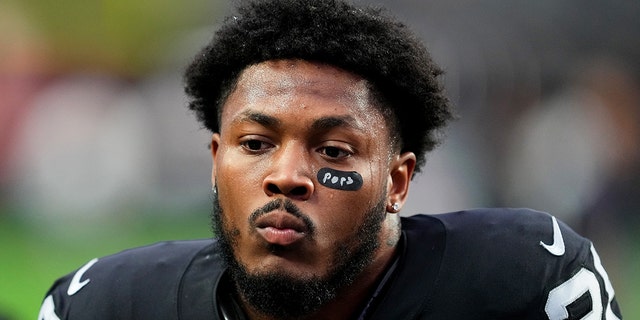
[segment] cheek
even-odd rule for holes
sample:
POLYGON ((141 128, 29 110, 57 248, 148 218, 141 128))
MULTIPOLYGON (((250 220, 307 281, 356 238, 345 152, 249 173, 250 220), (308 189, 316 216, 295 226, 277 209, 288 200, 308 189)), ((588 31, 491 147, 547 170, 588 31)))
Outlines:
POLYGON ((223 189, 222 192, 227 190, 233 201, 226 203, 237 203, 240 198, 240 204, 255 197, 256 193, 260 191, 262 184, 262 176, 265 169, 263 164, 247 161, 246 156, 244 157, 237 155, 232 151, 224 153, 218 160, 216 167, 216 178, 219 189, 223 189))
POLYGON ((239 166, 235 163, 231 166, 232 157, 219 158, 216 170, 216 183, 220 205, 224 213, 223 221, 227 224, 229 228, 238 229, 242 229, 244 224, 247 224, 247 218, 252 209, 251 206, 254 205, 251 200, 256 198, 257 189, 260 185, 256 177, 255 168, 251 169, 244 166, 239 166))
MULTIPOLYGON (((350 191, 334 190, 322 187, 326 193, 326 197, 320 197, 328 202, 319 206, 325 208, 321 214, 325 215, 325 222, 319 235, 326 234, 335 241, 340 241, 358 232, 363 223, 373 207, 378 204, 382 191, 379 184, 365 181, 362 188, 357 191, 350 191)), ((378 214, 385 214, 383 212, 378 214)))

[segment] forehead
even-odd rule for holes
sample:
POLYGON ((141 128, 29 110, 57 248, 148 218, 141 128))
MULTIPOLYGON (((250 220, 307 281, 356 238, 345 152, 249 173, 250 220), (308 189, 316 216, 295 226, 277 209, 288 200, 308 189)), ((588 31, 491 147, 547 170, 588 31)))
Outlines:
POLYGON ((240 75, 234 89, 229 95, 223 107, 221 125, 248 111, 254 111, 263 113, 284 115, 294 113, 300 116, 305 116, 337 114, 347 114, 351 115, 364 125, 368 122, 377 120, 383 122, 377 124, 384 126, 384 119, 378 109, 374 104, 368 82, 360 76, 329 65, 299 60, 278 60, 264 62, 247 67, 240 75))

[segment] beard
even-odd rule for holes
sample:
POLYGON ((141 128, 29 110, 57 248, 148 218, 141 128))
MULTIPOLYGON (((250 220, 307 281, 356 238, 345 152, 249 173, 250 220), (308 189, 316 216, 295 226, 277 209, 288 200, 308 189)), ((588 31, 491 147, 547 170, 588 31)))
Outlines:
MULTIPOLYGON (((325 276, 295 277, 281 270, 258 273, 252 273, 235 257, 233 248, 237 243, 236 239, 240 231, 226 227, 223 221, 224 214, 219 201, 217 193, 213 193, 213 211, 211 220, 214 233, 218 238, 218 244, 221 254, 239 294, 253 309, 265 315, 273 316, 282 319, 293 319, 312 314, 329 301, 335 299, 341 289, 351 285, 361 273, 371 262, 376 249, 380 246, 379 234, 385 215, 385 196, 381 196, 378 202, 366 212, 365 218, 358 231, 336 246, 334 251, 331 266, 325 276)), ((256 217, 261 214, 281 207, 304 221, 309 230, 315 230, 313 222, 292 203, 289 199, 272 201, 254 212, 250 217, 256 217)), ((275 247, 269 249, 276 250, 279 248, 275 247)))

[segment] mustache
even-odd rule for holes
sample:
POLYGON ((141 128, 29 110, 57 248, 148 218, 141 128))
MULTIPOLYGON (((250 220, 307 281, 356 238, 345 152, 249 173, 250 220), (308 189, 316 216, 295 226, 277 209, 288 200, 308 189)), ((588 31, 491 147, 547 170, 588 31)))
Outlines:
POLYGON ((256 227, 256 222, 260 217, 269 213, 276 210, 281 209, 301 220, 310 234, 314 234, 315 230, 315 225, 309 216, 305 214, 289 199, 276 199, 269 202, 268 203, 252 212, 248 219, 251 227, 254 228, 256 227))

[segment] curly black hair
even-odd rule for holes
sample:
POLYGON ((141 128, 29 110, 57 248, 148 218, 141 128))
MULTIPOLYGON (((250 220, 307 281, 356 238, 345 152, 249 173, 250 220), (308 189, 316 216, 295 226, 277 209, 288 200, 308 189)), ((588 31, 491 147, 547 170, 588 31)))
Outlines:
POLYGON ((384 14, 381 8, 359 8, 339 0, 255 0, 242 3, 237 9, 237 15, 228 17, 210 42, 188 67, 185 73, 185 91, 190 98, 189 108, 194 111, 204 126, 214 132, 219 132, 220 109, 242 71, 248 66, 269 60, 286 59, 299 59, 328 64, 359 75, 368 81, 383 113, 391 116, 390 125, 397 132, 391 132, 392 137, 396 135, 401 150, 414 152, 417 158, 416 173, 425 162, 426 152, 430 151, 441 141, 439 132, 453 117, 452 108, 437 77, 443 73, 433 62, 427 50, 405 25, 384 14))

